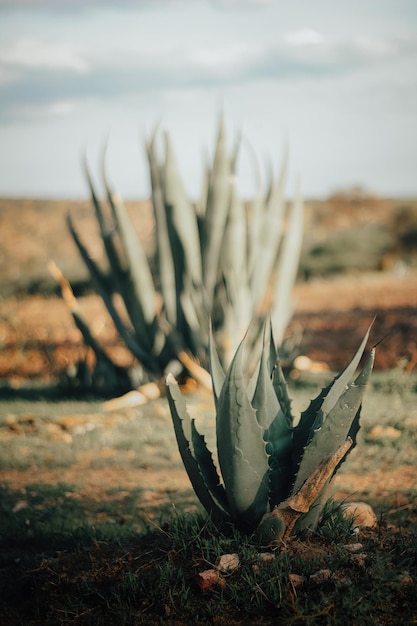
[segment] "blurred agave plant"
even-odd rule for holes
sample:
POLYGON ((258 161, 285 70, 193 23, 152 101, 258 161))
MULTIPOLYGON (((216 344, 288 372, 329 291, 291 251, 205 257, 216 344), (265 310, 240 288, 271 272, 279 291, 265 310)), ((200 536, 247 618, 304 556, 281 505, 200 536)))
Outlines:
MULTIPOLYGON (((207 368, 210 318, 223 366, 227 366, 247 327, 251 322, 250 355, 262 342, 262 326, 266 312, 270 310, 276 339, 281 342, 286 327, 292 315, 291 292, 297 275, 303 232, 303 203, 300 195, 287 207, 284 194, 287 165, 287 155, 279 178, 270 180, 266 193, 262 191, 260 176, 256 172, 257 188, 254 200, 246 206, 238 196, 234 176, 240 143, 236 144, 232 154, 227 151, 224 123, 221 117, 213 163, 206 168, 200 202, 195 205, 188 199, 182 184, 169 135, 164 134, 164 158, 158 156, 156 131, 146 146, 152 191, 152 202, 155 224, 155 257, 148 258, 131 222, 127 209, 109 183, 103 162, 103 180, 108 206, 99 199, 86 163, 85 171, 108 264, 108 275, 102 270, 89 252, 72 218, 68 216, 69 230, 122 339, 151 379, 165 375, 169 364, 174 360, 183 364, 190 355, 207 368), (122 316, 114 301, 114 293, 119 293, 124 304, 126 315, 122 316)), ((81 331, 86 342, 95 350, 85 319, 81 331)))
POLYGON ((361 372, 352 380, 368 340, 369 329, 352 359, 343 370, 310 404, 297 423, 291 407, 291 401, 269 324, 269 331, 256 373, 248 380, 243 377, 242 356, 246 338, 240 344, 226 373, 221 366, 213 341, 211 341, 210 358, 216 416, 216 430, 218 469, 202 435, 198 431, 194 420, 189 417, 184 399, 173 376, 169 374, 166 381, 167 395, 179 449, 184 465, 197 496, 205 508, 219 526, 230 523, 248 534, 255 531, 260 544, 266 545, 286 540, 293 529, 312 528, 316 525, 325 502, 326 487, 351 448, 355 445, 363 394, 373 367, 374 349, 370 354, 361 372))

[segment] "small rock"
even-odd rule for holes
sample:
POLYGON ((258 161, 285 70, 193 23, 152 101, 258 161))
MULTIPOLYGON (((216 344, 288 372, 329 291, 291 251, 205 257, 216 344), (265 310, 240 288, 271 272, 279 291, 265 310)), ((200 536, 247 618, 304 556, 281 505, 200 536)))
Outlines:
POLYGON ((289 580, 291 584, 294 588, 297 588, 302 585, 305 579, 304 576, 292 573, 290 573, 289 576, 289 580))
POLYGON ((352 554, 349 560, 351 564, 357 567, 361 568, 365 568, 366 560, 367 556, 366 553, 360 553, 356 554, 352 554))
POLYGON ((20 512, 19 511, 29 507, 29 505, 27 501, 25 500, 19 500, 14 506, 12 510, 13 514, 14 513, 20 512))
POLYGON ((307 355, 301 355, 296 357, 294 361, 294 368, 299 371, 306 372, 317 373, 328 372, 329 368, 328 364, 324 362, 311 360, 307 355))
POLYGON ((351 544, 346 544, 341 546, 343 549, 349 552, 354 553, 358 552, 362 549, 363 545, 364 544, 358 543, 353 543, 351 544))
POLYGON ((157 384, 152 382, 151 383, 147 383, 142 385, 138 388, 138 391, 144 395, 148 400, 153 400, 159 398, 161 395, 161 391, 157 384))
POLYGON ((137 390, 133 390, 120 397, 114 398, 104 402, 103 407, 106 412, 109 412, 121 410, 128 408, 140 406, 146 404, 150 399, 143 393, 137 390))
POLYGON ((393 439, 397 439, 402 435, 401 431, 391 426, 387 426, 377 425, 372 428, 368 433, 366 439, 370 440, 393 439))
POLYGON ((213 568, 204 571, 197 574, 195 578, 197 586, 203 591, 207 591, 211 589, 215 585, 225 586, 225 580, 221 576, 218 570, 213 568))
POLYGON ((272 552, 263 552, 259 553, 259 559, 265 563, 273 561, 275 558, 275 554, 272 552))
POLYGON ((239 556, 236 554, 224 554, 219 557, 216 561, 215 565, 217 570, 223 573, 229 573, 233 571, 238 568, 240 563, 239 556))
POLYGON ((352 585, 353 583, 349 576, 345 575, 340 572, 336 572, 332 578, 339 587, 347 587, 352 585))
POLYGON ((343 512, 345 517, 352 517, 354 521, 355 526, 372 528, 377 526, 377 519, 372 509, 369 504, 362 502, 353 502, 347 503, 341 505, 343 512))
POLYGON ((400 584, 402 586, 409 586, 413 584, 413 579, 409 573, 408 571, 405 571, 398 575, 397 580, 400 584))
POLYGON ((328 581, 332 576, 331 570, 329 569, 321 569, 316 572, 310 576, 310 581, 319 585, 319 584, 323 584, 323 583, 328 581))

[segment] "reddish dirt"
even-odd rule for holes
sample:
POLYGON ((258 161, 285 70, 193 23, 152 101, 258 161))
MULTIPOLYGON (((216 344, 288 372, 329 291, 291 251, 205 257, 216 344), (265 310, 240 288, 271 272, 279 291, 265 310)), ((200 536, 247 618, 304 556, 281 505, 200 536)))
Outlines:
MULTIPOLYGON (((374 343, 380 342, 377 352, 376 369, 392 368, 401 365, 411 372, 417 366, 417 273, 410 272, 407 276, 400 278, 386 273, 334 278, 330 280, 315 280, 297 285, 295 291, 295 314, 287 334, 302 332, 301 343, 298 350, 315 361, 323 361, 333 370, 338 370, 346 363, 374 316, 375 320, 371 337, 374 343)), ((58 297, 39 296, 13 297, 0 302, 0 335, 2 342, 0 357, 0 378, 16 383, 37 379, 49 380, 57 378, 64 369, 87 355, 81 337, 63 300, 58 297)), ((92 330, 120 365, 129 365, 133 362, 130 354, 118 340, 111 322, 99 298, 93 294, 79 299, 85 318, 92 323, 92 330)))
MULTIPOLYGON (((394 200, 370 196, 357 189, 347 193, 340 193, 325 200, 306 202, 305 240, 311 243, 323 241, 332 233, 378 225, 392 235, 392 250, 379 258, 378 267, 389 271, 340 275, 331 279, 300 282, 295 288, 295 314, 288 334, 302 332, 302 340, 299 350, 313 360, 326 362, 333 371, 344 365, 372 319, 376 317, 371 338, 376 343, 383 340, 377 351, 376 369, 392 368, 399 364, 411 371, 417 364, 417 269, 415 243, 413 233, 417 232, 417 200, 394 200), (406 247, 407 233, 411 238, 406 247)), ((56 290, 56 283, 47 270, 47 262, 53 258, 73 285, 85 284, 87 273, 66 227, 65 215, 71 212, 96 259, 103 260, 103 252, 90 202, 19 199, 0 199, 0 378, 16 382, 41 378, 45 380, 55 379, 67 367, 86 355, 80 336, 64 303, 59 297, 44 297, 30 294, 56 290)), ((79 299, 82 310, 94 333, 110 351, 119 364, 131 364, 131 357, 118 341, 108 316, 100 300, 94 295, 79 299)), ((153 246, 153 222, 150 202, 126 202, 134 225, 146 250, 150 252, 153 246)))

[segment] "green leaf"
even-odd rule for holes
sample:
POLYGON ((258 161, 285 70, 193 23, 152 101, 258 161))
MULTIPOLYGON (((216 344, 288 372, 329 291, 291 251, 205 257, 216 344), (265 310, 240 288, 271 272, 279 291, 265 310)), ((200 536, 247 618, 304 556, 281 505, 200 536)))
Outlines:
POLYGON ((229 210, 231 189, 231 165, 230 158, 227 153, 224 123, 223 117, 220 117, 218 135, 212 171, 210 176, 205 217, 203 245, 203 266, 204 282, 210 310, 213 302, 214 292, 218 276, 220 256, 225 228, 229 210))
POLYGON ((259 243, 258 252, 251 279, 251 285, 255 311, 260 307, 265 296, 277 258, 282 239, 282 233, 284 221, 285 207, 285 200, 284 191, 288 160, 288 155, 286 151, 284 158, 284 163, 279 178, 272 185, 270 190, 269 197, 265 200, 266 205, 263 211, 263 219, 259 234, 259 243))
POLYGON ((357 377, 336 400, 326 418, 319 427, 314 430, 311 440, 304 451, 293 489, 293 494, 297 491, 308 477, 326 457, 334 453, 347 438, 361 405, 364 392, 372 370, 375 351, 372 350, 363 369, 357 377))
POLYGON ((216 524, 222 523, 228 521, 228 515, 216 502, 213 498, 202 474, 198 463, 190 447, 193 438, 191 421, 186 408, 185 402, 177 383, 170 373, 166 380, 166 388, 168 401, 170 409, 179 450, 185 468, 195 492, 207 512, 212 516, 213 520, 216 524))
POLYGON ((163 175, 162 168, 157 156, 155 143, 156 141, 156 130, 151 139, 146 145, 149 167, 152 191, 152 202, 156 226, 155 232, 156 236, 156 260, 165 313, 168 321, 172 326, 176 327, 177 323, 177 304, 176 295, 177 291, 176 286, 174 262, 172 254, 171 243, 168 230, 166 210, 163 197, 163 175))
POLYGON ((211 324, 210 325, 209 347, 210 363, 210 369, 211 373, 213 390, 216 409, 216 411, 218 407, 218 403, 220 395, 225 379, 225 373, 222 366, 216 349, 213 336, 211 324))
POLYGON ((366 345, 372 325, 371 323, 358 349, 350 361, 345 367, 334 379, 329 385, 324 388, 301 415, 300 421, 294 430, 293 441, 293 462, 294 474, 296 473, 305 448, 311 440, 316 429, 320 428, 326 417, 350 382, 358 366, 366 345))
POLYGON ((285 416, 288 427, 292 430, 295 418, 292 411, 292 400, 289 393, 289 389, 280 362, 279 352, 276 347, 276 343, 271 320, 269 320, 269 332, 270 336, 269 341, 269 370, 276 396, 279 402, 281 408, 285 416))
POLYGON ((221 256, 221 270, 225 280, 226 292, 230 306, 229 348, 224 361, 230 363, 232 356, 243 337, 249 325, 254 312, 251 292, 248 279, 247 252, 246 246, 247 234, 246 217, 243 203, 238 196, 235 184, 231 183, 231 192, 230 208, 225 230, 221 256))
POLYGON ((268 474, 269 484, 269 497, 270 507, 276 506, 289 495, 290 479, 292 431, 288 424, 286 416, 281 407, 271 379, 269 360, 269 350, 263 350, 255 391, 252 402, 252 406, 256 409, 258 422, 264 429, 263 437, 266 444, 266 450, 269 456, 268 460, 269 470, 268 474))
MULTIPOLYGON (((101 236, 108 260, 111 272, 114 278, 115 284, 119 284, 122 279, 123 281, 124 273, 123 260, 115 243, 115 224, 105 212, 98 198, 87 163, 86 157, 84 154, 83 167, 84 171, 90 191, 93 206, 95 211, 95 215, 99 226, 101 236)), ((104 162, 105 154, 103 154, 103 176, 108 196, 110 200, 110 190, 105 171, 105 166, 104 162)))
POLYGON ((74 225, 70 215, 67 215, 67 223, 69 230, 83 260, 91 275, 99 293, 111 317, 120 336, 130 351, 143 365, 147 369, 151 372, 156 374, 160 374, 160 369, 157 362, 147 348, 147 344, 140 344, 140 339, 134 336, 128 326, 124 323, 113 302, 111 293, 104 275, 98 266, 89 254, 87 249, 82 242, 80 237, 74 225))
POLYGON ((282 238, 282 245, 280 249, 279 258, 274 270, 274 282, 271 287, 273 291, 273 302, 271 314, 274 331, 278 344, 282 341, 286 328, 292 316, 293 311, 292 302, 292 293, 297 276, 304 230, 303 226, 304 218, 304 206, 298 185, 296 198, 290 207, 285 231, 282 238))
POLYGON ((207 447, 204 437, 197 430, 194 419, 191 419, 191 425, 192 443, 194 455, 200 469, 201 474, 211 494, 222 509, 226 512, 228 509, 228 502, 226 493, 223 485, 221 484, 219 475, 213 459, 212 454, 207 447))
POLYGON ((165 134, 165 156, 164 181, 164 199, 166 207, 172 207, 172 225, 175 229, 184 251, 185 261, 184 273, 188 274, 195 285, 201 286, 202 282, 202 271, 201 248, 196 213, 191 203, 186 196, 179 173, 176 160, 171 142, 167 131, 165 134))
POLYGON ((242 341, 227 372, 218 402, 216 418, 216 432, 219 462, 229 502, 231 513, 236 523, 247 529, 254 528, 265 513, 268 499, 268 457, 265 444, 262 435, 262 429, 256 417, 256 412, 250 402, 245 389, 242 368, 243 341, 242 341))

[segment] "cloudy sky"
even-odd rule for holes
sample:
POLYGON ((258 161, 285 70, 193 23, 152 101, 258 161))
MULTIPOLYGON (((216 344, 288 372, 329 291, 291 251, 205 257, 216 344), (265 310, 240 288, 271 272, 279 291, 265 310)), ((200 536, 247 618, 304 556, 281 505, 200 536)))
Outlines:
MULTIPOLYGON (((323 197, 335 190, 360 185, 374 193, 401 196, 417 196, 417 1, 411 0, 121 0, 117 1, 59 0, 51 1, 17 0, 10 2, 0 1, 0 195, 72 198, 88 196, 80 164, 80 153, 86 148, 92 170, 97 171, 104 138, 108 137, 108 168, 112 181, 125 199, 149 196, 148 174, 144 154, 144 140, 159 121, 170 131, 182 174, 190 195, 198 193, 204 153, 212 153, 219 111, 223 110, 231 144, 240 128, 264 166, 270 160, 278 172, 286 140, 290 147, 290 173, 287 190, 291 196, 299 174, 305 197, 323 197)), ((238 181, 244 196, 254 187, 248 148, 243 149, 238 181)))

